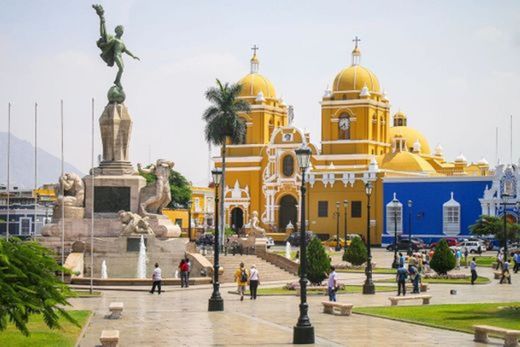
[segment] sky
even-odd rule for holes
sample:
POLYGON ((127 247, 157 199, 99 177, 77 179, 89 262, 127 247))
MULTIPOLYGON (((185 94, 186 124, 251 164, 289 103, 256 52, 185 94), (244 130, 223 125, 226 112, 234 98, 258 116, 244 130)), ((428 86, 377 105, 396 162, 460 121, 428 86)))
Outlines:
MULTIPOLYGON (((141 61, 125 58, 125 70, 122 80, 127 96, 126 104, 134 121, 130 149, 130 159, 134 164, 162 158, 174 160, 175 168, 195 184, 208 184, 208 146, 204 141, 202 114, 208 104, 204 97, 205 90, 215 84, 215 78, 234 83, 248 73, 252 45, 259 45, 260 72, 274 83, 278 96, 295 109, 295 125, 311 133, 311 141, 319 145, 321 129, 320 99, 338 72, 350 64, 354 35, 361 38, 362 63, 377 75, 391 102, 392 114, 400 110, 408 114, 408 126, 421 130, 433 148, 440 143, 447 159, 452 160, 462 152, 470 162, 484 157, 493 165, 496 161, 495 128, 499 128, 498 155, 503 162, 510 162, 510 130, 517 134, 520 129, 519 109, 516 104, 520 94, 520 1, 278 1, 157 1, 102 1, 109 33, 120 23, 125 26, 124 43, 141 61)), ((99 36, 99 20, 89 1, 45 1, 1 0, 0 23, 0 131, 7 131, 7 103, 12 102, 11 130, 15 136, 33 142, 34 102, 39 103, 38 145, 53 154, 60 156, 59 100, 64 99, 65 160, 87 173, 91 165, 91 98, 95 99, 95 153, 101 153, 98 119, 107 103, 106 93, 115 77, 116 69, 107 67, 100 58, 96 42, 99 36)), ((520 158, 520 138, 513 138, 513 162, 520 158)))

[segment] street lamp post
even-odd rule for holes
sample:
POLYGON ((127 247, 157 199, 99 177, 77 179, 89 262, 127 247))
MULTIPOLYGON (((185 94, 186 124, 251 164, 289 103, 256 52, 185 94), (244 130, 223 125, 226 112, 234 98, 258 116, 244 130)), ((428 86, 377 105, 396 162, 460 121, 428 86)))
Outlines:
POLYGON ((344 251, 348 250, 347 249, 347 222, 348 204, 348 200, 344 200, 343 204, 344 206, 344 251))
POLYGON ((397 247, 397 220, 398 214, 399 202, 395 196, 395 193, 392 201, 392 205, 394 214, 394 260, 392 266, 394 268, 398 268, 398 264, 397 255, 398 252, 397 247))
POLYGON ((188 215, 188 231, 189 241, 192 241, 192 227, 191 218, 192 220, 191 213, 192 202, 190 199, 187 203, 188 215))
POLYGON ((219 243, 219 211, 218 207, 219 199, 218 190, 219 192, 219 187, 222 176, 222 170, 216 169, 212 170, 212 174, 215 187, 215 217, 214 254, 213 279, 213 291, 212 295, 209 300, 208 307, 208 311, 224 311, 224 303, 219 291, 219 250, 220 252, 219 243))
POLYGON ((508 261, 507 260, 508 254, 508 246, 507 225, 507 213, 506 209, 508 204, 507 199, 511 196, 508 194, 504 193, 500 196, 502 196, 503 212, 503 228, 504 238, 503 236, 504 242, 504 262, 508 261))
POLYGON ((365 186, 365 190, 367 197, 367 250, 368 255, 367 264, 365 269, 366 279, 363 285, 363 294, 375 294, 375 287, 372 278, 372 264, 371 247, 370 224, 370 199, 372 192, 372 184, 369 180, 365 186))
POLYGON ((306 226, 305 207, 305 195, 306 191, 305 182, 305 174, 309 164, 311 154, 311 150, 307 146, 303 145, 295 151, 297 159, 301 172, 302 181, 301 186, 301 212, 300 235, 300 295, 299 316, 297 324, 293 329, 293 344, 314 344, 315 340, 314 329, 308 316, 308 310, 306 286, 307 286, 306 269, 307 265, 306 248, 306 235, 305 230, 306 226))
POLYGON ((339 235, 339 228, 340 210, 339 212, 340 207, 340 203, 338 200, 336 203, 336 210, 335 214, 336 218, 336 244, 335 251, 340 251, 341 249, 339 235))
POLYGON ((408 203, 409 221, 408 225, 409 233, 409 239, 408 254, 410 257, 413 253, 412 246, 412 210, 413 202, 412 200, 408 200, 407 205, 408 203))

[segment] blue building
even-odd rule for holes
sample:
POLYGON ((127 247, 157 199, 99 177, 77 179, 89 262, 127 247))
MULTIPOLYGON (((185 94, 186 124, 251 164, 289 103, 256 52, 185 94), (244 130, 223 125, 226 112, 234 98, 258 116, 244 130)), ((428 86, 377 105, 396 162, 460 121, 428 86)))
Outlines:
POLYGON ((410 229, 413 237, 420 237, 426 242, 433 242, 445 237, 460 237, 470 234, 469 226, 475 223, 479 216, 483 214, 483 208, 480 200, 488 188, 492 186, 494 176, 447 176, 443 177, 423 177, 419 178, 407 177, 394 178, 388 177, 383 179, 384 227, 382 237, 382 246, 393 242, 396 228, 398 236, 402 234, 408 237, 410 229))

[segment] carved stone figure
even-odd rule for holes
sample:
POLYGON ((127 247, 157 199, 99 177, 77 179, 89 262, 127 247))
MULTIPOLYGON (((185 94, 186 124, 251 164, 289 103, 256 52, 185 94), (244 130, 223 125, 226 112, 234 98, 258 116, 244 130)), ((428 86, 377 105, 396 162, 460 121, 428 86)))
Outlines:
POLYGON ((265 237, 265 229, 261 228, 259 225, 259 220, 258 213, 257 211, 253 211, 251 217, 249 225, 250 230, 249 234, 256 237, 265 237))
POLYGON ((160 214, 163 208, 167 206, 172 200, 169 182, 169 178, 171 170, 174 166, 174 162, 163 159, 158 159, 155 165, 151 165, 148 169, 142 168, 139 163, 137 166, 140 173, 151 173, 155 175, 156 179, 155 183, 146 185, 148 186, 141 190, 139 213, 143 216, 147 216, 151 214, 160 214), (155 187, 155 193, 150 189, 153 184, 155 187))
POLYGON ((104 10, 101 5, 92 5, 100 19, 100 34, 101 38, 97 41, 97 45, 101 50, 102 52, 100 56, 108 66, 117 66, 118 70, 114 84, 110 89, 108 93, 108 98, 111 103, 122 103, 125 99, 125 94, 121 83, 121 79, 124 68, 123 57, 121 56, 125 53, 135 59, 139 60, 139 58, 129 51, 121 38, 124 32, 124 27, 121 25, 116 26, 115 31, 115 36, 109 35, 107 33, 105 25, 104 10))
POLYGON ((124 211, 119 211, 118 213, 122 226, 122 230, 121 235, 144 234, 148 234, 153 235, 153 232, 148 222, 148 217, 142 217, 135 213, 124 211))
POLYGON ((84 202, 84 185, 82 179, 77 175, 73 173, 64 173, 59 179, 59 183, 55 186, 55 190, 57 198, 57 204, 61 206, 61 205, 77 207, 82 207, 84 202))

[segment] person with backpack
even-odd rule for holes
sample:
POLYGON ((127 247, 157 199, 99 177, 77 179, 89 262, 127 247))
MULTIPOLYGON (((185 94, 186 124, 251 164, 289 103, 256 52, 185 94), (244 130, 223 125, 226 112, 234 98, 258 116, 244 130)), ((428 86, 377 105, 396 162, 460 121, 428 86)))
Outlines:
POLYGON ((235 279, 237 283, 238 291, 240 295, 240 301, 243 301, 245 290, 248 280, 249 276, 247 270, 246 270, 243 262, 241 262, 239 268, 236 270, 235 275, 235 279))
POLYGON ((396 280, 398 284, 398 296, 400 296, 402 291, 404 297, 406 294, 406 280, 408 276, 408 272, 404 266, 404 264, 400 264, 399 268, 398 268, 396 276, 396 280))

